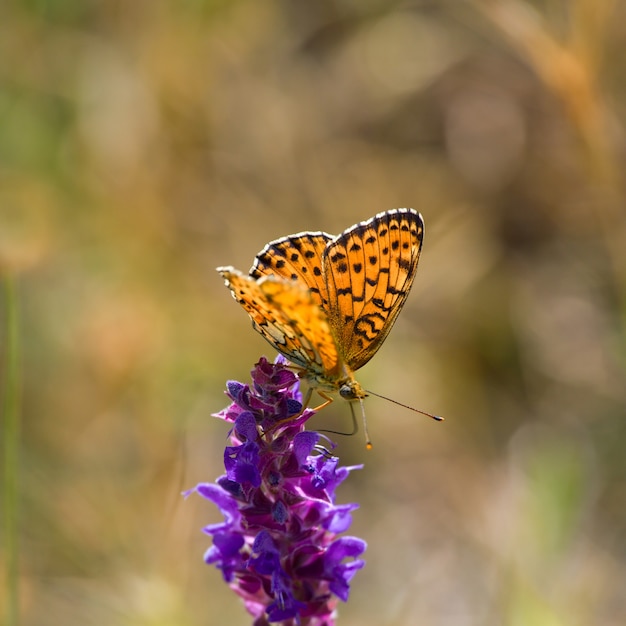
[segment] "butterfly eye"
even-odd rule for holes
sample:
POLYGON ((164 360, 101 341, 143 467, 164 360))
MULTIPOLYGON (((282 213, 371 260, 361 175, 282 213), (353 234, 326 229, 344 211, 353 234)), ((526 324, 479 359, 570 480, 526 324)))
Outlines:
POLYGON ((340 386, 339 391, 341 397, 347 400, 361 399, 367 396, 367 395, 356 381, 348 381, 340 386))
POLYGON ((339 390, 339 394, 345 399, 352 399, 356 398, 354 389, 349 385, 345 384, 341 386, 339 390))

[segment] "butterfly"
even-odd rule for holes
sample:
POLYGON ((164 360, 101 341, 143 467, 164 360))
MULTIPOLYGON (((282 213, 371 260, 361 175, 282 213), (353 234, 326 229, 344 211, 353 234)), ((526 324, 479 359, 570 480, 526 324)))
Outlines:
POLYGON ((379 349, 390 331, 407 297, 415 277, 423 241, 424 225, 421 215, 413 209, 395 209, 380 213, 366 221, 355 224, 337 236, 322 232, 304 232, 280 238, 267 244, 259 253, 247 275, 231 267, 217 267, 234 297, 248 313, 255 329, 279 352, 300 369, 300 377, 306 380, 310 389, 305 404, 309 401, 311 390, 315 388, 328 403, 333 399, 326 393, 336 391, 345 399, 362 401, 368 394, 355 379, 353 372, 365 365, 379 349))

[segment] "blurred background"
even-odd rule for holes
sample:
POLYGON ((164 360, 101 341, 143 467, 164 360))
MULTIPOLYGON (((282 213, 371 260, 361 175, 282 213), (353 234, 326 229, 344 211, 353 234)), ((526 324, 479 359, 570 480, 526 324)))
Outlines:
MULTIPOLYGON (((367 566, 353 580, 351 600, 340 608, 340 625, 618 625, 626 621, 626 459, 625 382, 626 244, 625 214, 626 4, 612 0, 318 1, 173 0, 25 0, 0 7, 0 251, 3 274, 13 276, 19 293, 22 387, 20 470, 19 575, 22 624, 37 626, 68 624, 182 625, 247 624, 251 621, 218 572, 201 561, 210 540, 200 528, 222 518, 209 502, 179 492, 221 474, 227 427, 210 416, 228 403, 223 393, 226 379, 246 381, 259 355, 275 356, 228 293, 214 267, 226 264, 247 270, 266 241, 306 229, 336 233, 383 210, 410 205, 423 213, 426 225, 425 247, 413 290, 386 345, 357 376, 365 387, 418 408, 446 415, 440 424, 379 399, 368 398, 367 409, 374 450, 366 452, 363 436, 336 437, 344 464, 365 463, 339 490, 339 501, 361 503, 350 532, 368 541, 367 566)), ((319 415, 310 427, 351 430, 349 407, 338 401, 319 415)))

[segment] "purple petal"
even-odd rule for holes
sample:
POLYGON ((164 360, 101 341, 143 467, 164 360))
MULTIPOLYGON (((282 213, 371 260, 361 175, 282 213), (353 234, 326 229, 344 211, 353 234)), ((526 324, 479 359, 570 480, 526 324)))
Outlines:
POLYGON ((235 429, 239 435, 249 441, 255 441, 258 436, 257 425, 256 419, 252 412, 248 411, 243 411, 237 418, 235 422, 235 429))
POLYGON ((238 554, 245 541, 242 535, 230 532, 218 532, 213 537, 213 545, 218 548, 224 558, 229 558, 238 554))
POLYGON ((283 571, 275 571, 272 576, 271 590, 276 600, 267 607, 267 611, 268 617, 271 622, 287 620, 297 616, 301 610, 307 605, 295 599, 290 580, 283 571))
POLYGON ((241 398, 247 386, 237 381, 227 381, 226 385, 228 394, 234 402, 238 402, 241 398))
POLYGON ((198 494, 216 504, 224 516, 224 522, 207 526, 203 530, 208 534, 212 534, 221 530, 227 530, 237 524, 241 518, 237 502, 225 491, 218 485, 203 483, 196 486, 195 490, 198 494))
POLYGON ((265 531, 261 531, 257 536, 253 545, 253 553, 258 556, 253 556, 250 560, 250 567, 259 574, 264 575, 271 575, 280 569, 280 559, 279 552, 269 534, 265 531))
POLYGON ((329 547, 326 553, 326 558, 327 562, 339 563, 342 559, 349 557, 355 557, 361 555, 367 548, 367 543, 361 539, 349 536, 340 538, 333 542, 329 547))
POLYGON ((304 431, 295 435, 293 439, 293 451, 299 466, 303 465, 317 443, 320 437, 319 434, 313 431, 304 431))
POLYGON ((224 463, 228 479, 241 484, 249 484, 255 487, 259 487, 261 483, 261 475, 258 468, 259 462, 259 446, 254 442, 246 442, 245 444, 237 446, 227 446, 224 453, 224 463))
POLYGON ((352 520, 351 511, 356 509, 360 506, 357 504, 347 504, 333 507, 330 511, 330 518, 324 523, 324 527, 331 532, 337 534, 344 532, 349 528, 352 520))
POLYGON ((285 505, 282 501, 277 501, 274 505, 272 509, 272 516, 275 521, 279 524, 284 525, 289 518, 289 513, 285 505))

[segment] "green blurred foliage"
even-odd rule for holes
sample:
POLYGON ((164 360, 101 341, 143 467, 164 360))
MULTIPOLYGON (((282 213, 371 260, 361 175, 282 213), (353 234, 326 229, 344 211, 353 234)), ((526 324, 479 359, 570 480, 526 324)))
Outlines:
MULTIPOLYGON (((266 241, 300 230, 338 232, 385 209, 410 205, 424 213, 426 246, 412 295, 383 349, 357 376, 365 387, 448 418, 440 425, 372 397, 366 404, 375 449, 366 453, 362 436, 338 438, 343 461, 366 464, 339 491, 343 501, 360 501, 352 531, 368 540, 367 568, 355 578, 351 601, 340 609, 342 624, 617 625, 626 621, 624 538, 626 231, 624 227, 625 5, 609 0, 409 2, 166 1, 29 0, 0 6, 0 262, 18 281, 22 314, 21 611, 25 625, 92 624, 247 624, 246 613, 201 555, 210 542, 199 529, 220 516, 208 503, 180 498, 180 490, 220 475, 226 426, 209 416, 224 406, 224 380, 244 379, 260 354, 274 355, 221 284, 214 267, 229 263, 245 271, 266 241)), ((337 401, 317 417, 315 427, 351 430, 346 405, 337 401)))

